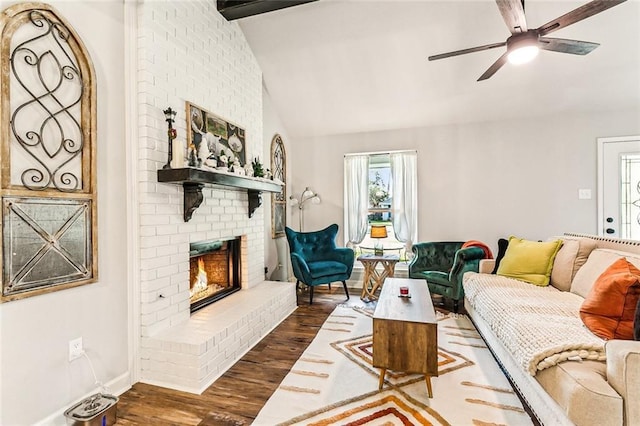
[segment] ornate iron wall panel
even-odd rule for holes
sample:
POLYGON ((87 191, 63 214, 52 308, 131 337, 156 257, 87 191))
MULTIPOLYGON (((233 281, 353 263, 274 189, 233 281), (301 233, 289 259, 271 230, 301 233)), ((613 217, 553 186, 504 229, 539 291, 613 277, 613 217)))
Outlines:
POLYGON ((1 175, 3 210, 2 221, 3 284, 2 302, 95 281, 97 277, 96 210, 96 171, 95 162, 96 108, 94 71, 87 50, 74 30, 51 6, 41 3, 20 3, 4 10, 0 18, 0 61, 2 101, 1 121, 2 143, 1 152, 2 168, 1 175))
POLYGON ((282 181, 284 184, 281 193, 272 193, 272 237, 276 238, 284 236, 284 229, 286 225, 286 163, 286 153, 282 137, 277 133, 272 140, 271 147, 271 169, 273 178, 282 181))

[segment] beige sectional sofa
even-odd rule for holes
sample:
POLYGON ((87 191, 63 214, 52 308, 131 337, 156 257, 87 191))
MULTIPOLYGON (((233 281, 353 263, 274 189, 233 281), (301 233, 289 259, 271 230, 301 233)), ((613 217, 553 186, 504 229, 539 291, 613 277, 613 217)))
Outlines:
POLYGON ((640 341, 603 340, 589 332, 580 319, 579 308, 597 278, 617 259, 624 257, 631 263, 640 268, 640 242, 610 239, 578 234, 562 235, 563 245, 555 259, 551 276, 551 286, 541 287, 489 273, 493 270, 493 261, 482 261, 479 273, 469 272, 464 276, 465 308, 492 351, 513 383, 543 425, 640 425, 640 341))

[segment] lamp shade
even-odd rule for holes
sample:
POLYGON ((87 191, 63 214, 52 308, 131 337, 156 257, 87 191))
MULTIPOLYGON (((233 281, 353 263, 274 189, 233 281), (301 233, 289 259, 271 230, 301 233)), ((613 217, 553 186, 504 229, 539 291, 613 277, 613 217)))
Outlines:
POLYGON ((316 194, 308 187, 306 187, 301 196, 302 199, 306 198, 310 198, 315 196, 316 194))
POLYGON ((388 237, 386 225, 372 225, 371 228, 370 237, 373 238, 386 238, 388 237))

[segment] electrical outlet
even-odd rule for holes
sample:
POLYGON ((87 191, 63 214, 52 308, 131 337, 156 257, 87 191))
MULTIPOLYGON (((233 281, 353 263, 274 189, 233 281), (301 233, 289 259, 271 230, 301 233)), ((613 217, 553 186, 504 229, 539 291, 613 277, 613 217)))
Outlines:
POLYGON ((82 356, 83 352, 83 346, 82 337, 78 337, 80 338, 74 339, 69 341, 69 361, 72 361, 82 356))

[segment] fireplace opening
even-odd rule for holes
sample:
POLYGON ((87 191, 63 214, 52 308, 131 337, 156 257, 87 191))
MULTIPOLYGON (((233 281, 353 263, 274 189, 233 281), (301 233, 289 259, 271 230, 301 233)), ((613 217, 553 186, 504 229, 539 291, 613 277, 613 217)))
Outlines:
POLYGON ((228 240, 203 241, 190 244, 190 309, 192 313, 233 293, 240 290, 240 237, 228 240))

